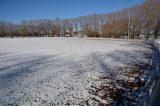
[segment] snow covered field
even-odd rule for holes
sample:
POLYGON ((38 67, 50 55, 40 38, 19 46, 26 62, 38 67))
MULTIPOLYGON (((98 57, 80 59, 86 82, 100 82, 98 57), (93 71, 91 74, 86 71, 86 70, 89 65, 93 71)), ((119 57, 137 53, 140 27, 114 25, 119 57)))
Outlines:
POLYGON ((146 77, 149 72, 149 67, 152 51, 151 46, 141 42, 135 41, 128 41, 101 39, 97 39, 65 38, 12 38, 14 39, 6 38, 1 38, 0 41, 0 105, 35 105, 33 106, 40 105, 44 106, 53 105, 61 105, 59 106, 68 105, 98 105, 105 104, 112 105, 120 103, 125 100, 120 100, 120 92, 122 92, 131 99, 126 98, 127 101, 134 104, 138 103, 139 104, 143 98, 146 92, 145 93, 143 89, 145 84, 146 77), (131 91, 125 92, 128 90, 133 90, 131 91), (135 79, 138 77, 140 79, 135 79), (133 101, 128 101, 133 99, 133 101), (141 85, 138 84, 141 82, 141 85))

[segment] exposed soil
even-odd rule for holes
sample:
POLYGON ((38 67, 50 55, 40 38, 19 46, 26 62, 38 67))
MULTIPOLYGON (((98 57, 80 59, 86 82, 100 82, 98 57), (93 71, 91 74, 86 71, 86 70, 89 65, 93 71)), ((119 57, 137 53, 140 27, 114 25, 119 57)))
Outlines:
POLYGON ((117 76, 119 75, 105 76, 99 77, 99 80, 104 80, 104 81, 101 85, 97 87, 95 86, 91 86, 91 89, 89 89, 89 93, 92 95, 94 95, 93 97, 85 101, 84 105, 89 105, 90 103, 88 102, 92 102, 92 104, 97 104, 100 106, 117 106, 121 105, 126 106, 130 105, 131 106, 136 106, 139 104, 140 100, 142 97, 144 92, 143 90, 146 82, 141 79, 145 77, 145 69, 147 69, 151 66, 148 64, 141 63, 137 64, 134 64, 130 67, 119 67, 117 71, 120 71, 122 75, 123 72, 123 76, 128 77, 128 79, 134 79, 132 80, 127 80, 123 79, 117 80, 117 76), (96 98, 98 97, 102 99, 100 100, 105 100, 108 102, 106 103, 105 103, 96 98), (107 80, 107 79, 111 81, 109 83, 107 80))

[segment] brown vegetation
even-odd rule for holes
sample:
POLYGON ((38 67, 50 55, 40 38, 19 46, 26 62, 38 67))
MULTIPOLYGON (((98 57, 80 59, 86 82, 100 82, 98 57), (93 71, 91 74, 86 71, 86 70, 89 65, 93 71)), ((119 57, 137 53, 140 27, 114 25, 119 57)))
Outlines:
POLYGON ((15 24, 6 22, 0 22, 0 36, 3 37, 9 36, 13 37, 15 36, 19 37, 34 36, 38 37, 39 36, 48 36, 52 37, 57 36, 68 36, 72 37, 77 36, 83 37, 85 36, 90 37, 94 37, 121 38, 138 39, 140 38, 140 34, 144 34, 147 39, 151 35, 153 35, 156 39, 160 34, 160 1, 158 0, 147 0, 142 4, 134 6, 130 8, 124 9, 117 12, 106 14, 96 14, 87 16, 83 16, 73 19, 60 19, 58 18, 54 20, 46 20, 48 19, 38 20, 24 21, 19 24, 15 24))

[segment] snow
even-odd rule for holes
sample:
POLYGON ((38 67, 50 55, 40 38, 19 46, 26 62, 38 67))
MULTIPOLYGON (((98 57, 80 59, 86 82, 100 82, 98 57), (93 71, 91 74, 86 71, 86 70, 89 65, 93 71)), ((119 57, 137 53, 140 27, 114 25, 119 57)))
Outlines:
MULTIPOLYGON (((100 39, 100 40, 93 39, 87 40, 89 39, 71 38, 35 38, 21 38, 21 41, 19 38, 11 39, 3 39, 3 37, 0 41, 1 46, 0 50, 4 52, 4 51, 13 52, 28 53, 37 53, 54 54, 84 54, 92 52, 109 52, 115 50, 122 50, 120 49, 124 47, 118 46, 117 47, 117 43, 120 45, 124 45, 128 43, 126 42, 117 41, 116 45, 114 42, 116 41, 112 41, 100 39), (108 42, 109 44, 109 45, 107 44, 108 42)), ((125 49, 131 49, 129 47, 125 49)))
POLYGON ((160 40, 158 40, 160 39, 156 40, 156 42, 160 44, 160 40))
MULTIPOLYGON (((93 95, 89 93, 90 89, 95 89, 90 86, 98 87, 102 84, 109 86, 112 79, 120 80, 122 79, 126 81, 134 79, 124 75, 122 71, 118 71, 119 67, 128 67, 136 63, 147 63, 150 59, 144 55, 146 53, 151 54, 150 46, 142 42, 138 41, 116 40, 101 39, 77 38, 15 38, 11 39, 7 38, 1 38, 0 41, 0 104, 3 105, 62 105, 76 105, 85 104, 86 99, 90 105, 94 105, 98 104, 92 99, 93 97, 100 102, 104 103, 115 102, 107 96, 108 100, 104 100, 99 96, 93 95), (105 79, 100 79, 103 77, 105 79)), ((119 88, 121 86, 115 85, 119 88)), ((103 92, 100 94, 103 95, 103 92)))

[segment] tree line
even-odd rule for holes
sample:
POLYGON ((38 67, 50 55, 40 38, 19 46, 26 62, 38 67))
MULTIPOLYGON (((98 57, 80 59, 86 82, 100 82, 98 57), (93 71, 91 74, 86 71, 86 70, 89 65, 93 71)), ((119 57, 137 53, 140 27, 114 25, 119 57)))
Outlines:
POLYGON ((67 19, 63 19, 57 18, 54 20, 44 19, 40 19, 27 21, 23 21, 19 24, 15 24, 7 22, 0 22, 0 37, 52 37, 56 37, 54 36, 61 37, 76 37, 74 36, 81 37, 94 37, 115 38, 120 38, 137 39, 141 38, 141 35, 144 35, 145 38, 153 37, 156 38, 160 36, 160 0, 147 0, 142 4, 136 5, 130 8, 123 9, 119 11, 110 13, 108 14, 97 14, 85 16, 77 17, 79 18, 67 19))

